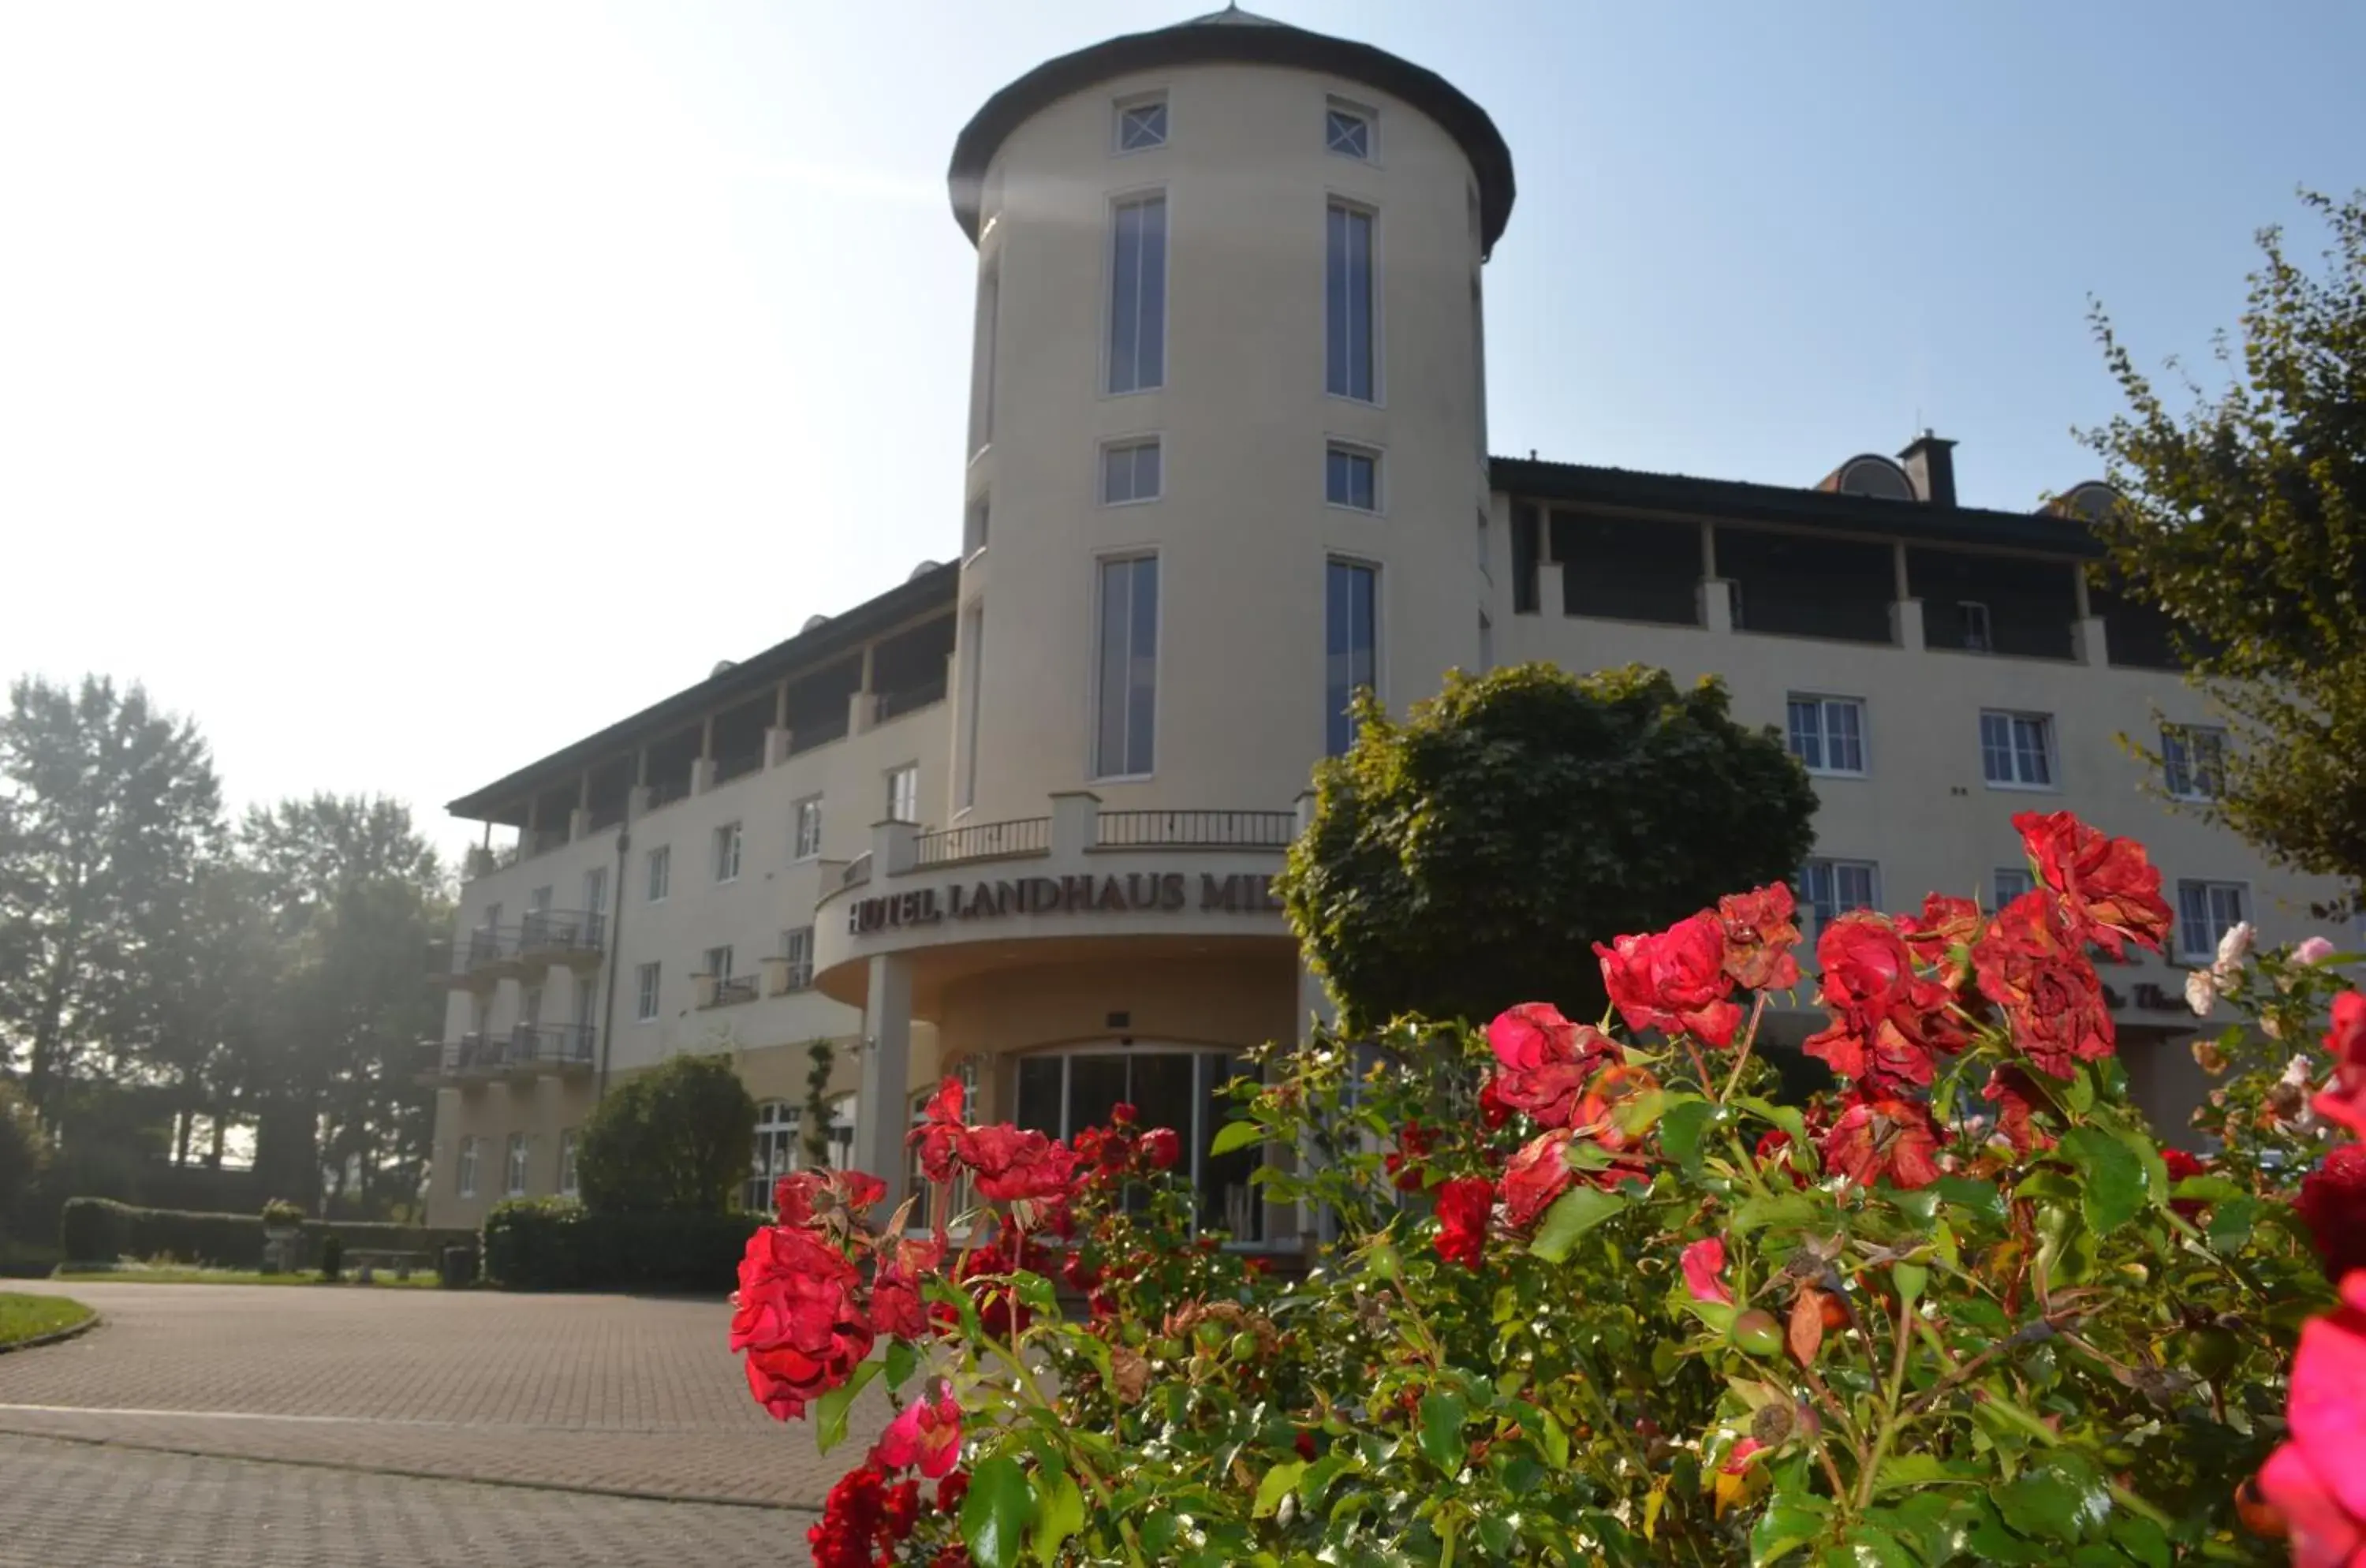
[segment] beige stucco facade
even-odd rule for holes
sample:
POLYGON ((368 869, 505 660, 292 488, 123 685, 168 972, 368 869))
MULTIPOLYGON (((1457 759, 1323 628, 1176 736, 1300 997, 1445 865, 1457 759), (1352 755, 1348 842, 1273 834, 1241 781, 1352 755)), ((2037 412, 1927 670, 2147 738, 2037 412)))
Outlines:
MULTIPOLYGON (((1578 671, 1634 661, 1726 679, 1739 719, 1780 728, 1799 695, 1856 704, 1862 766, 1819 776, 1818 854, 1873 867, 1879 902, 1910 908, 1932 888, 1982 897, 2019 861, 2011 814, 2061 808, 2146 841, 2168 877, 2236 886, 2269 940, 2301 937, 2329 885, 2272 873, 2233 838, 2161 807, 2154 778, 2119 738, 2209 718, 2174 672, 2116 661, 2082 582, 2083 528, 1958 508, 1945 489, 1890 500, 1689 481, 1678 500, 1623 501, 1617 470, 1579 470, 1579 491, 1538 467, 1486 459, 1481 274, 1511 202, 1509 159, 1482 111, 1427 73, 1358 46, 1225 17, 1101 45, 1048 65, 990 100, 955 152, 955 209, 976 245, 979 312, 973 344, 966 504, 940 567, 454 806, 519 831, 521 858, 465 887, 440 1059, 430 1221, 467 1224, 508 1190, 560 1190, 564 1147, 603 1089, 679 1052, 727 1053, 759 1100, 801 1102, 812 1041, 835 1043, 834 1097, 852 1097, 852 1157, 900 1187, 912 1104, 945 1071, 970 1077, 978 1114, 1065 1129, 1115 1095, 1164 1096, 1162 1113, 1211 1130, 1211 1087, 1241 1050, 1300 1032, 1323 1003, 1267 893, 1325 743, 1330 701, 1325 581, 1334 561, 1375 569, 1369 677, 1393 710, 1436 692, 1448 669, 1544 659, 1578 671), (1738 629, 1710 529, 1733 525, 1898 554, 1876 641, 1738 629), (2059 575, 2061 651, 2041 658, 1927 646, 1907 549, 2016 558, 2059 575), (1541 516, 1565 507, 1701 537, 1691 624, 1564 612, 1563 577, 1604 563, 1554 557, 1541 516), (1159 371, 1147 389, 1110 390, 1118 208, 1154 195, 1163 202, 1159 371), (1145 745, 1109 765, 1105 562, 1155 557, 1155 647, 1128 653, 1155 702, 1145 745), (1365 396, 1329 391, 1333 208, 1369 221, 1373 378, 1365 396), (2009 787, 1984 772, 1981 714, 2042 716, 2052 749, 2045 788, 2009 787), (1157 441, 1154 493, 1110 504, 1102 485, 1107 446, 1157 441), (1377 460, 1372 504, 1335 504, 1325 467, 1335 446, 1377 460), (1159 132, 1125 146, 1126 111, 1155 103, 1159 132), (1334 110, 1362 118, 1364 140, 1341 152, 1334 110)), ((2142 1099, 2172 1131, 2195 1096, 2173 963, 2107 969, 2142 1099)), ((1205 1190, 1229 1229, 1288 1246, 1295 1216, 1250 1213, 1240 1172, 1206 1165, 1205 1190)))

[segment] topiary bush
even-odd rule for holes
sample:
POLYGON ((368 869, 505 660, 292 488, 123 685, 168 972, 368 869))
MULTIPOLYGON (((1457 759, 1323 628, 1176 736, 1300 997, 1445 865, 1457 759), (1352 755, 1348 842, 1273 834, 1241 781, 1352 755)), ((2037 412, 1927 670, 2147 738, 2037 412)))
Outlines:
POLYGON ((486 1281, 499 1288, 524 1291, 639 1291, 721 1295, 732 1289, 737 1265, 750 1235, 764 1224, 764 1215, 739 1213, 601 1213, 569 1198, 509 1199, 494 1205, 484 1221, 482 1252, 486 1281))
POLYGON ((729 1214, 745 1177, 759 1109, 726 1056, 679 1055, 614 1088, 596 1106, 582 1129, 578 1165, 583 1204, 596 1212, 729 1214))

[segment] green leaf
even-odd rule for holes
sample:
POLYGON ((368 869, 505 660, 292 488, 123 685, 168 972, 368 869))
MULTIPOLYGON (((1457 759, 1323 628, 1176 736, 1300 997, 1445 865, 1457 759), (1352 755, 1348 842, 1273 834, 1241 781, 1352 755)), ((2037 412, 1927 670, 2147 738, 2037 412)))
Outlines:
POLYGON ((1482 1546, 1490 1556, 1499 1560, 1510 1557, 1517 1535, 1512 1524, 1499 1514, 1487 1513, 1480 1515, 1473 1526, 1482 1546))
POLYGON ((1751 1562, 1754 1568, 1763 1568, 1813 1540, 1828 1523, 1829 1505, 1822 1499, 1811 1496, 1778 1497, 1766 1509, 1750 1531, 1751 1562))
POLYGON ((2059 1091, 2063 1103, 2072 1114, 2084 1115, 2092 1109, 2095 1100, 2095 1083, 2084 1063, 2073 1063, 2073 1077, 2059 1091))
POLYGON ((1916 1559, 1899 1540, 1887 1531, 1869 1524, 1860 1524, 1850 1531, 1848 1540, 1851 1556, 1847 1559, 1858 1568, 1919 1568, 1916 1559))
POLYGON ((824 1394, 815 1402, 817 1452, 826 1454, 846 1438, 850 1408, 854 1399, 883 1369, 884 1361, 868 1359, 857 1366, 848 1382, 824 1394))
POLYGON ((2127 1556, 2149 1568, 2169 1568, 2171 1554, 2166 1535, 2158 1525, 2133 1513, 2120 1511, 2113 1514, 2110 1529, 2111 1538, 2127 1556))
POLYGON ((1450 1476, 1459 1472, 1468 1462, 1468 1450, 1460 1435, 1468 1418, 1467 1404, 1461 1396, 1449 1393, 1431 1393, 1422 1396, 1419 1406, 1421 1424, 1419 1442, 1423 1454, 1437 1469, 1450 1476))
POLYGON ((1662 1148, 1689 1174, 1696 1175, 1700 1165, 1702 1134, 1718 1107, 1698 1097, 1687 1097, 1670 1106, 1662 1119, 1660 1132, 1662 1148))
POLYGON ((1357 1461, 1353 1453, 1335 1450, 1323 1455, 1308 1465, 1298 1485, 1301 1506, 1311 1511, 1318 1507, 1327 1488, 1342 1471, 1357 1461))
POLYGON ((1562 1262, 1580 1236, 1621 1211, 1629 1200, 1620 1191, 1580 1185, 1560 1196, 1547 1213, 1527 1250, 1549 1262, 1562 1262))
POLYGON ((1794 1192, 1752 1196, 1735 1209, 1731 1227, 1736 1234, 1744 1235, 1758 1229, 1776 1225, 1797 1227, 1815 1224, 1820 1212, 1817 1202, 1804 1192, 1794 1192))
POLYGON ((2207 1234, 2214 1247, 2223 1253, 2239 1250, 2252 1236, 2260 1214, 2261 1203, 2258 1199, 2244 1197, 2227 1200, 2214 1206, 2209 1217, 2207 1234))
POLYGON ((2061 1146, 2085 1176, 2081 1204, 2088 1226, 2097 1236, 2107 1235, 2136 1214, 2146 1204, 2147 1194, 2144 1167, 2134 1151, 2113 1136, 2094 1127, 2074 1127, 2064 1134, 2061 1146))
POLYGON ((1258 1484, 1251 1517, 1260 1518, 1273 1517, 1281 1502, 1297 1485, 1309 1468, 1307 1461, 1292 1461, 1271 1466, 1258 1484))
POLYGON ((1916 1488, 1947 1481, 1971 1481, 1976 1477, 1953 1472, 1948 1464, 1933 1455, 1921 1453, 1894 1455, 1883 1462, 1876 1476, 1875 1495, 1897 1490, 1916 1488))
POLYGON ((969 1488, 961 1508, 959 1522, 963 1539, 976 1568, 1012 1568, 1019 1562, 1032 1503, 1028 1479, 1016 1461, 997 1455, 976 1463, 972 1469, 969 1488))
POLYGON ((1062 1542, 1084 1529, 1085 1511, 1081 1492, 1073 1478, 1064 1472, 1038 1478, 1033 1536, 1037 1562, 1048 1568, 1055 1562, 1062 1542))
POLYGON ((1236 1121, 1227 1123, 1217 1132, 1209 1149, 1211 1157, 1224 1155, 1264 1141, 1267 1135, 1266 1130, 1254 1121, 1236 1121))
POLYGON ((2045 1470, 2034 1470, 1994 1490, 1992 1495, 2006 1522, 2022 1535, 2065 1543, 2075 1542, 2080 1536, 2081 1489, 2059 1476, 2045 1470))
POLYGON ((1929 1270, 1925 1266, 1900 1261, 1892 1267, 1893 1279, 1903 1303, 1910 1306, 1920 1300, 1928 1283, 1929 1270))
POLYGON ((1949 1175, 1939 1178, 1931 1188, 1947 1202, 1973 1212, 1985 1221, 2001 1224, 2008 1215, 2003 1195, 1994 1184, 1964 1177, 1949 1175))
POLYGON ((2182 1179, 2173 1184, 2169 1195, 2176 1200, 2191 1200, 2213 1202, 2248 1197, 2248 1190, 2233 1179, 2221 1175, 2200 1175, 2182 1179))
POLYGON ((1740 1096, 1729 1101, 1731 1105, 1771 1122, 1789 1134, 1795 1149, 1810 1144, 1803 1113, 1794 1107, 1777 1105, 1757 1097, 1740 1096))
POLYGON ((919 1354, 910 1343, 895 1338, 888 1343, 884 1360, 888 1387, 892 1390, 899 1390, 917 1368, 919 1354))

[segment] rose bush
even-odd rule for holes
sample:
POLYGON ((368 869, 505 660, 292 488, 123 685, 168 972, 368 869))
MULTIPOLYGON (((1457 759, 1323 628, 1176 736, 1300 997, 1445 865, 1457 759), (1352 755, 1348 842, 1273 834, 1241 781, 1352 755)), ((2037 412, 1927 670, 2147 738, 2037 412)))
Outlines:
POLYGON ((1914 916, 1850 913, 1818 934, 1818 997, 1829 1020, 1805 1044, 1838 1078, 1807 1105, 1782 1104, 1758 1038, 1773 993, 1799 985, 1791 893, 1772 886, 1597 950, 1611 1010, 1594 1025, 1531 1002, 1476 1031, 1403 1021, 1361 1042, 1324 1036, 1264 1053, 1214 1150, 1265 1146, 1265 1199, 1324 1236, 1304 1274, 1259 1268, 1205 1225, 1172 1133, 1118 1117, 1065 1143, 1016 1128, 968 1125, 959 1085, 947 1083, 913 1135, 930 1182, 971 1179, 982 1202, 947 1233, 914 1239, 861 1175, 796 1175, 781 1183, 779 1224, 750 1243, 731 1332, 758 1400, 839 1442, 856 1393, 884 1380, 896 1414, 811 1532, 817 1563, 1837 1563, 2366 1562, 2366 1271, 2339 1278, 2366 1250, 2366 1173, 2337 1136, 2366 1105, 2366 1003, 2343 988, 2338 957, 2227 954, 2207 982, 2255 1019, 2195 1050, 2224 1081, 2203 1113, 2212 1158, 2163 1150, 2130 1104, 2090 950, 2162 945, 2170 918, 2143 850, 2060 815, 2019 818, 2038 887, 1997 913, 1936 895, 1914 916), (2280 1065, 2273 1042, 2311 1043, 2330 1012, 2325 1049, 2280 1065))

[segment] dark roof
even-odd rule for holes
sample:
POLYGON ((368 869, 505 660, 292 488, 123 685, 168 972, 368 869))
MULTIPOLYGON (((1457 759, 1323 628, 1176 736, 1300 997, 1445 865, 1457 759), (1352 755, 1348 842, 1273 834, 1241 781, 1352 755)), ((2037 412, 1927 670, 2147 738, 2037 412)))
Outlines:
POLYGON ((1490 459, 1491 486, 1517 499, 1579 503, 1729 521, 1901 537, 1912 542, 1992 547, 2097 559, 2104 551, 2086 524, 2043 513, 2020 513, 1966 507, 1936 507, 1922 502, 1577 464, 1496 457, 1490 459))
POLYGON ((672 725, 743 698, 779 681, 858 649, 864 641, 941 605, 950 608, 957 598, 960 566, 949 563, 924 570, 896 587, 590 736, 446 805, 453 816, 476 818, 566 774, 604 761, 672 725))
POLYGON ((1423 111, 1458 141, 1476 173, 1481 195, 1482 251, 1491 251, 1507 224, 1515 194, 1511 152, 1490 117, 1481 107, 1436 73, 1375 47, 1306 30, 1232 9, 1163 28, 1115 38, 1042 63, 994 95, 965 126, 956 142, 948 175, 953 215, 975 243, 979 232, 981 188, 986 170, 1001 143, 1020 124, 1052 103, 1119 75, 1182 64, 1244 63, 1295 67, 1343 78, 1392 96, 1423 111))

